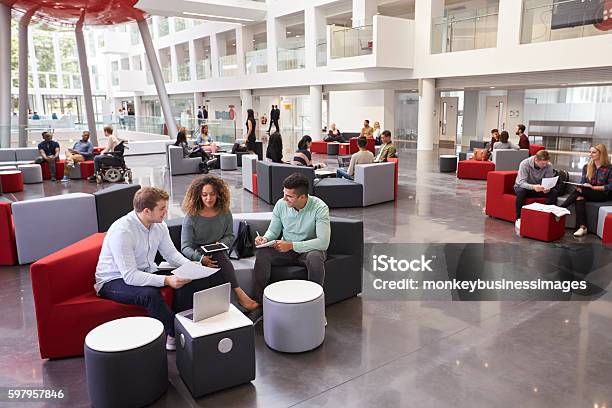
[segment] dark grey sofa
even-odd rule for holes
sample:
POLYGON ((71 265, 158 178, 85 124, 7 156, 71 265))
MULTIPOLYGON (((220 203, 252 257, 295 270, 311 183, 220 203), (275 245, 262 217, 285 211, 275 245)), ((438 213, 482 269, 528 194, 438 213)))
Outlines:
POLYGON ((137 184, 117 184, 95 192, 94 193, 98 223, 98 232, 105 232, 109 229, 113 222, 133 210, 133 200, 135 193, 142 187, 137 184))
MULTIPOLYGON (((326 273, 324 287, 326 304, 332 304, 355 296, 362 291, 363 243, 363 222, 359 220, 331 217, 331 238, 325 263, 326 273)), ((271 213, 252 213, 234 214, 234 229, 236 233, 240 221, 244 220, 250 225, 253 238, 258 230, 262 234, 267 230, 271 217, 271 213)), ((232 261, 236 270, 237 279, 244 291, 252 296, 253 288, 253 268, 256 257, 232 261)), ((290 279, 307 279, 307 273, 305 268, 300 266, 274 266, 272 270, 272 282, 290 279)), ((182 218, 167 221, 167 223, 173 243, 180 251, 180 238, 182 223, 182 218)), ((162 261, 158 254, 157 262, 162 261)))
POLYGON ((320 198, 331 208, 359 207, 363 207, 363 185, 354 181, 343 178, 325 178, 316 182, 314 187, 315 195, 320 198))
POLYGON ((278 200, 283 197, 283 182, 285 178, 294 173, 302 173, 309 179, 310 185, 310 194, 312 194, 315 175, 314 168, 310 167, 283 164, 259 160, 256 167, 258 196, 269 204, 274 204, 278 200))

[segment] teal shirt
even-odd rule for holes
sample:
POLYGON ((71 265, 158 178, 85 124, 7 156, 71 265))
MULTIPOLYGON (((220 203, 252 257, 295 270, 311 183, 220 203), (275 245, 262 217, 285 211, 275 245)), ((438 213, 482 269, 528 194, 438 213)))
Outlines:
POLYGON ((315 250, 326 251, 329 245, 331 232, 330 223, 329 208, 320 198, 308 195, 308 200, 304 208, 298 211, 289 207, 283 199, 278 200, 273 210, 271 222, 264 236, 269 240, 278 239, 282 235, 282 239, 293 243, 293 250, 298 253, 304 253, 315 250))

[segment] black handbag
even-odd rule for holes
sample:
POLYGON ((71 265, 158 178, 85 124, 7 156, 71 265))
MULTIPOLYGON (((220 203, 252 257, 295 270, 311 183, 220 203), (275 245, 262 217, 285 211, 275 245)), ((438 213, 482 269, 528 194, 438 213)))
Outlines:
POLYGON ((249 224, 245 221, 240 221, 237 235, 229 250, 229 257, 233 259, 239 259, 253 256, 255 247, 250 228, 249 224), (236 256, 232 256, 233 253, 236 256))

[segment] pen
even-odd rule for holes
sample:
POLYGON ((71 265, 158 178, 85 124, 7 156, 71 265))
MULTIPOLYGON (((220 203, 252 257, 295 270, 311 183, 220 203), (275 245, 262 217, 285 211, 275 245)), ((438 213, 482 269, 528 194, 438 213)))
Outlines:
POLYGON ((256 229, 256 233, 259 238, 260 236, 260 235, 258 231, 256 229))

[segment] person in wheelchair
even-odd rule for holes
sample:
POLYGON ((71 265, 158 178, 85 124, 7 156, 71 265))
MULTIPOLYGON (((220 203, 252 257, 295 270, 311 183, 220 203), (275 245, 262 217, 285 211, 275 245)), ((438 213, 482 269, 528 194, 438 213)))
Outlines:
POLYGON ((131 183, 132 175, 130 169, 126 167, 123 155, 126 148, 125 141, 120 141, 117 137, 113 135, 113 128, 110 126, 104 126, 104 135, 108 137, 107 146, 100 154, 94 157, 94 175, 88 178, 89 181, 96 181, 100 183, 104 180, 111 182, 116 182, 127 178, 131 183))
POLYGON ((197 145, 193 147, 190 147, 187 141, 185 128, 181 128, 181 130, 177 133, 177 137, 176 141, 174 145, 182 148, 184 158, 191 157, 199 157, 202 161, 199 167, 202 173, 207 173, 212 168, 214 164, 217 160, 216 158, 211 158, 208 153, 201 148, 201 146, 197 145))

